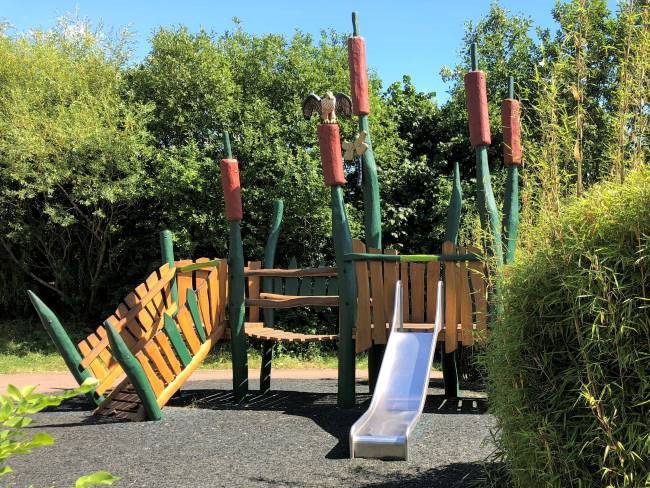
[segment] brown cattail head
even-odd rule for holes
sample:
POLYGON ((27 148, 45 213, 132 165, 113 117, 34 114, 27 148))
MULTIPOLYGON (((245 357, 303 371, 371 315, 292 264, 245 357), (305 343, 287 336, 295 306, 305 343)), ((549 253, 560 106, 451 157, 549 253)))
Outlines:
POLYGON ((348 58, 353 111, 354 115, 365 115, 369 114, 370 110, 368 94, 368 78, 365 41, 361 36, 353 36, 348 39, 348 58))
POLYGON ((466 98, 469 121, 470 140, 473 147, 491 144, 491 135, 489 122, 487 98, 486 78, 483 71, 469 71, 464 77, 466 98))
POLYGON ((323 173, 326 185, 331 186, 342 185, 346 183, 343 168, 343 164, 339 130, 338 124, 320 124, 318 127, 318 134, 320 151, 320 155, 323 173))
POLYGON ((225 203, 225 213, 227 220, 231 221, 242 220, 243 214, 241 194, 240 179, 238 163, 237 159, 222 159, 220 163, 221 176, 225 203))
POLYGON ((514 99, 503 99, 501 107, 501 117, 503 133, 503 157, 505 165, 518 164, 522 163, 521 131, 520 118, 520 102, 514 99))

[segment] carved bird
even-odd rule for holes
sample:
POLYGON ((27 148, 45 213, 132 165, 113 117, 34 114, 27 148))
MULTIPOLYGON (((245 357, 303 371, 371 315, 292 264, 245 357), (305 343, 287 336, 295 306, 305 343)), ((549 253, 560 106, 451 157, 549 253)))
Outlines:
POLYGON ((302 108, 305 119, 309 119, 317 111, 321 116, 323 123, 337 123, 336 116, 336 111, 339 110, 339 114, 346 117, 352 116, 352 102, 350 97, 342 93, 333 94, 330 90, 322 98, 314 93, 310 93, 303 101, 302 108))

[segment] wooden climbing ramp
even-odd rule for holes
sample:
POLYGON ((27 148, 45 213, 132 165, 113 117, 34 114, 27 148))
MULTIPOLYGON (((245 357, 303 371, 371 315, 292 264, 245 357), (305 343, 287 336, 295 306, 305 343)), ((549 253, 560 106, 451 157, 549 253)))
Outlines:
POLYGON ((99 416, 128 420, 156 419, 161 409, 204 360, 216 342, 224 336, 226 326, 225 317, 225 306, 227 299, 227 264, 224 259, 216 263, 205 260, 185 261, 177 262, 176 284, 178 288, 179 303, 167 308, 145 296, 127 313, 120 317, 110 317, 104 322, 114 359, 121 367, 126 375, 94 413, 99 416), (133 347, 119 331, 143 322, 156 325, 151 336, 138 347, 133 347), (206 268, 200 267, 205 262, 206 268))

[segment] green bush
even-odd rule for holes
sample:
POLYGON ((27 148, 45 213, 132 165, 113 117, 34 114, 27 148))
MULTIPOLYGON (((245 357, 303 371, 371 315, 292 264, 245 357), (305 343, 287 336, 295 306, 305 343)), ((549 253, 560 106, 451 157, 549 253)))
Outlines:
POLYGON ((583 198, 569 203, 558 217, 548 218, 527 236, 526 247, 504 278, 504 312, 495 327, 487 357, 490 403, 497 420, 497 446, 508 464, 515 485, 522 487, 650 487, 650 171, 646 168, 631 174, 624 184, 608 183, 597 185, 583 198))

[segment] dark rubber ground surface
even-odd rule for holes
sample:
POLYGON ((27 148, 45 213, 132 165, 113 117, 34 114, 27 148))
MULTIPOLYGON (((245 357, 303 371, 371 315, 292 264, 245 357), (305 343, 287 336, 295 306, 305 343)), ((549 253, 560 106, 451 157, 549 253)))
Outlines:
POLYGON ((4 486, 72 487, 77 476, 97 470, 105 469, 122 478, 115 487, 306 487, 407 487, 456 488, 474 486, 482 476, 482 461, 493 450, 488 441, 493 419, 486 413, 486 401, 481 394, 465 391, 463 400, 444 402, 440 384, 432 381, 428 399, 411 445, 409 461, 348 460, 348 430, 368 405, 367 385, 359 384, 358 407, 349 411, 336 409, 336 380, 278 380, 273 383, 274 391, 262 397, 254 396, 252 402, 243 408, 232 405, 229 382, 193 382, 164 410, 165 418, 159 422, 95 424, 89 421, 89 407, 83 401, 75 400, 56 410, 36 415, 34 430, 42 429, 57 438, 55 446, 40 448, 30 455, 13 458, 10 463, 16 473, 3 478, 4 486))

